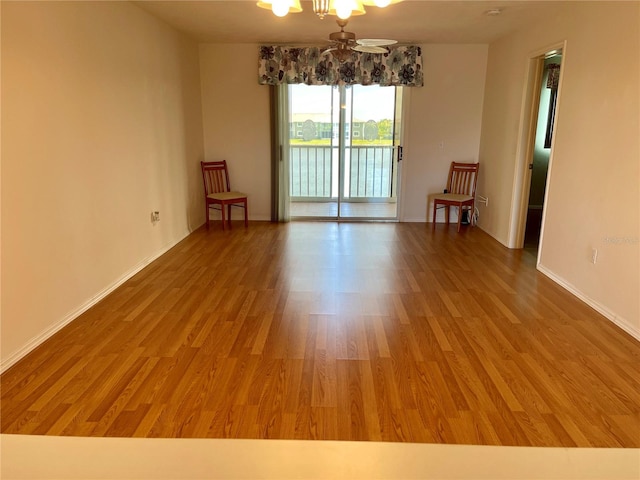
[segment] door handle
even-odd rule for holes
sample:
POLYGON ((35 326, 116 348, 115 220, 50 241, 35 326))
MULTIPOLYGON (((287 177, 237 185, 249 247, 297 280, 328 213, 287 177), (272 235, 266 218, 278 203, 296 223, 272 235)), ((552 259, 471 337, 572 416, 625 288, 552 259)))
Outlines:
POLYGON ((397 161, 400 162, 403 160, 403 147, 400 145, 397 146, 398 152, 398 156, 397 161))

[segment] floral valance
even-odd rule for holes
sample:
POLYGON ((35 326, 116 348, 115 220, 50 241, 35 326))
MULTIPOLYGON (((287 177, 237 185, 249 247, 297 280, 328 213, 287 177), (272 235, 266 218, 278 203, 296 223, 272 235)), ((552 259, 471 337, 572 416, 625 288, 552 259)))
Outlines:
POLYGON ((390 48, 388 53, 380 54, 364 53, 353 51, 347 61, 341 62, 330 52, 322 55, 323 49, 316 47, 261 46, 259 54, 259 83, 268 85, 287 84, 328 85, 349 85, 353 84, 391 86, 423 86, 423 77, 421 47, 417 46, 402 46, 390 48))

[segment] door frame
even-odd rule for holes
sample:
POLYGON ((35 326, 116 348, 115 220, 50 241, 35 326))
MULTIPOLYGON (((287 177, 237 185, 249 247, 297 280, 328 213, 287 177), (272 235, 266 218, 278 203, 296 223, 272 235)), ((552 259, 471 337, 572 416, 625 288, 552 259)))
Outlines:
MULTIPOLYGON (((407 107, 407 90, 401 85, 394 85, 393 133, 391 159, 392 176, 391 180, 393 184, 390 199, 396 199, 392 202, 386 201, 382 198, 369 198, 349 197, 345 195, 346 153, 353 145, 346 146, 347 110, 352 115, 354 96, 353 90, 348 96, 348 89, 361 85, 356 84, 352 85, 330 85, 332 90, 331 105, 331 121, 335 124, 335 114, 337 109, 338 145, 331 144, 332 150, 337 147, 337 167, 334 173, 337 177, 337 189, 334 196, 325 198, 307 197, 311 199, 320 200, 324 203, 336 204, 336 215, 313 215, 309 216, 291 215, 290 220, 307 220, 347 222, 355 221, 360 222, 398 222, 400 217, 400 204, 403 179, 402 168, 398 159, 399 149, 406 134, 404 126, 406 119, 405 111, 407 107), (395 203, 395 216, 342 216, 342 206, 346 203, 366 203, 370 204, 383 203, 395 203), (341 107, 347 104, 347 98, 351 104, 350 108, 341 107)), ((287 88, 289 93, 287 100, 290 109, 290 103, 291 97, 288 84, 287 88)), ((353 134, 351 126, 349 135, 353 134)), ((334 159, 332 151, 332 163, 334 159)))
MULTIPOLYGON (((509 248, 523 248, 524 242, 532 171, 528 167, 533 161, 538 114, 545 56, 554 52, 561 52, 563 57, 560 69, 560 76, 554 118, 554 131, 558 126, 558 113, 562 94, 563 72, 566 60, 566 40, 534 51, 529 55, 524 89, 517 148, 516 153, 516 167, 512 206, 510 216, 509 239, 509 248)), ((554 156, 554 146, 556 137, 555 133, 552 138, 543 203, 542 220, 537 257, 537 264, 539 264, 544 238, 545 221, 548 204, 548 192, 554 156)))
POLYGON ((412 88, 399 87, 403 89, 402 90, 400 105, 395 107, 401 109, 401 115, 399 125, 400 129, 397 140, 398 145, 402 146, 402 160, 396 162, 397 168, 396 177, 397 218, 397 222, 404 222, 405 200, 405 195, 403 195, 406 185, 406 172, 405 163, 407 159, 409 140, 408 134, 409 130, 411 97, 412 88))

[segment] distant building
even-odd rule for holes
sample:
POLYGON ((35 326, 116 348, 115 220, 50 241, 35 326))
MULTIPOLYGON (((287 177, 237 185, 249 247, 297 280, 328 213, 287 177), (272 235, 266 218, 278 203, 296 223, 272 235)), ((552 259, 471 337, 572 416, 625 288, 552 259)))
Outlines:
MULTIPOLYGON (((304 140, 337 138, 339 130, 339 122, 332 123, 330 114, 321 113, 293 113, 290 123, 290 138, 304 140)), ((346 134, 349 135, 349 129, 351 128, 352 138, 373 139, 378 138, 377 129, 377 123, 372 120, 367 121, 360 119, 354 118, 352 123, 345 124, 346 134)))

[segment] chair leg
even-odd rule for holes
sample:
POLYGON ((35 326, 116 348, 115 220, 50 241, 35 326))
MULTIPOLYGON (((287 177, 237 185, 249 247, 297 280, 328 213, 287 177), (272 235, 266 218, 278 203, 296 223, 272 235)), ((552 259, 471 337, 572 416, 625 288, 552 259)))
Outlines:
POLYGON ((232 227, 231 219, 232 217, 232 206, 230 203, 227 207, 228 215, 228 221, 229 229, 233 228, 232 227))
POLYGON ((434 200, 433 213, 432 228, 435 229, 436 225, 436 220, 437 206, 437 202, 435 201, 434 200))
POLYGON ((449 205, 445 205, 445 219, 447 226, 450 222, 450 207, 449 205))
POLYGON ((462 211, 462 206, 458 206, 458 217, 457 228, 457 232, 460 232, 461 225, 462 211))
POLYGON ((471 204, 469 214, 469 224, 470 226, 474 226, 473 221, 475 210, 475 202, 474 200, 471 204))
POLYGON ((224 204, 220 204, 221 217, 222 221, 222 226, 223 232, 225 229, 225 225, 226 221, 225 214, 225 206, 224 204))
POLYGON ((248 207, 246 199, 244 202, 245 226, 245 228, 248 228, 248 207))

